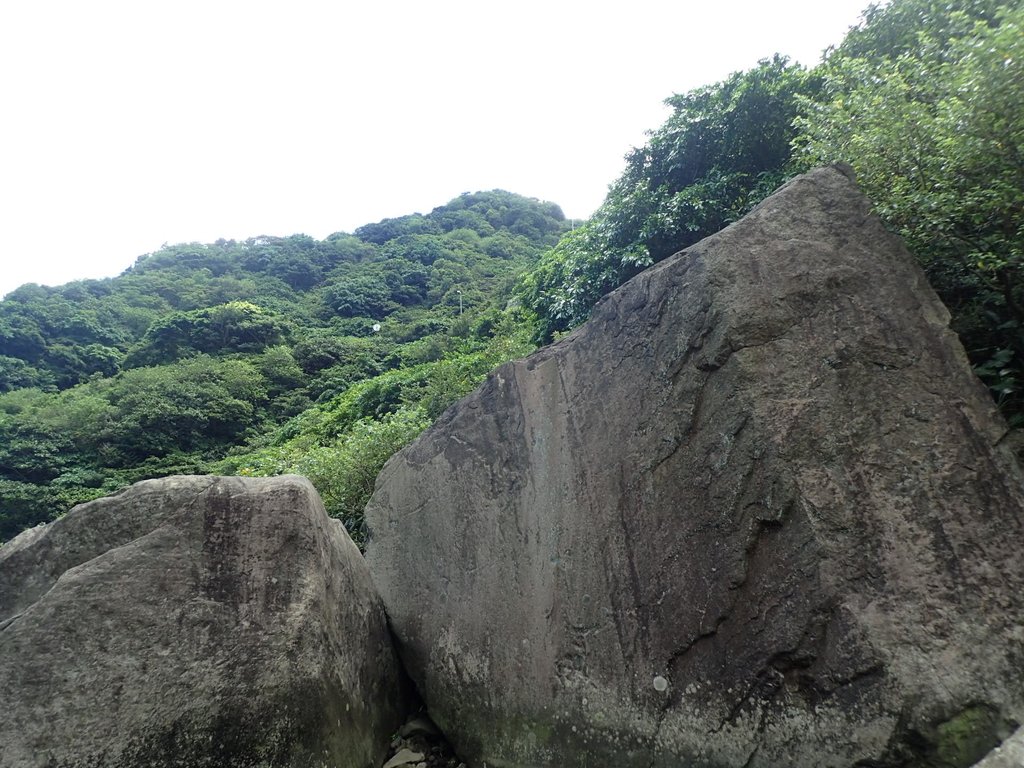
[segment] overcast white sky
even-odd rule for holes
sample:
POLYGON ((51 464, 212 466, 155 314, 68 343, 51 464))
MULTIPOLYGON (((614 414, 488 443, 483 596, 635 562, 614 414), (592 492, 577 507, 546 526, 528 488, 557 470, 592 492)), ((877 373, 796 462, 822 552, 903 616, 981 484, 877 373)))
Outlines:
POLYGON ((581 2, 576 0, 289 2, 43 0, 0 5, 0 296, 27 281, 48 284, 115 275, 164 243, 303 233, 319 238, 387 217, 428 211, 463 192, 499 188, 559 203, 568 217, 588 217, 623 168, 623 156, 668 116, 663 99, 746 68, 777 51, 810 65, 856 21, 868 0, 764 0, 581 2))

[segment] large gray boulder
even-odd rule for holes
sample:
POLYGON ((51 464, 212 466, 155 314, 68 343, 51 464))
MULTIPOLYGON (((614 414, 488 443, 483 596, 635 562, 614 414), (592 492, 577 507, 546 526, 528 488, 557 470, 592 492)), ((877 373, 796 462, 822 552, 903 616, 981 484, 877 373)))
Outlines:
POLYGON ((948 325, 948 314, 899 240, 886 231, 844 169, 828 168, 795 179, 736 224, 641 274, 600 302, 588 323, 556 344, 498 370, 385 467, 367 511, 371 535, 367 556, 406 663, 434 718, 471 766, 592 766, 797 768, 971 765, 1024 718, 1024 502, 1020 469, 1000 441, 1006 430, 948 325))
POLYGON ((175 477, 139 483, 122 493, 82 505, 54 523, 25 532, 0 549, 0 763, 3 767, 94 768, 121 766, 327 766, 379 768, 392 732, 403 720, 399 669, 380 604, 361 556, 338 521, 328 519, 315 489, 304 478, 175 477))

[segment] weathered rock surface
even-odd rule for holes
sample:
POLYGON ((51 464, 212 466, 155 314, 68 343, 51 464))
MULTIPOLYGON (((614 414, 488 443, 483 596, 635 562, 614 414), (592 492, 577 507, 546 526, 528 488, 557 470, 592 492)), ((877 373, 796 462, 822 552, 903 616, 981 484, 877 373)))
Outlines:
POLYGON ((735 225, 652 268, 603 300, 584 327, 532 357, 504 366, 384 468, 367 512, 372 534, 367 556, 410 671, 434 719, 471 766, 803 767, 929 765, 957 768, 977 762, 1024 718, 1024 500, 1020 470, 1000 441, 1005 431, 948 325, 948 315, 897 238, 887 233, 845 173, 830 167, 797 178, 735 225))
POLYGON ((1024 727, 1017 731, 999 747, 994 750, 984 759, 977 764, 975 768, 1022 768, 1024 764, 1024 727))
POLYGON ((403 721, 399 671, 381 605, 361 556, 338 521, 328 519, 313 487, 304 478, 176 477, 139 483, 122 493, 81 506, 53 524, 27 531, 0 549, 0 758, 3 768, 102 766, 331 766, 380 768, 392 732, 403 721))

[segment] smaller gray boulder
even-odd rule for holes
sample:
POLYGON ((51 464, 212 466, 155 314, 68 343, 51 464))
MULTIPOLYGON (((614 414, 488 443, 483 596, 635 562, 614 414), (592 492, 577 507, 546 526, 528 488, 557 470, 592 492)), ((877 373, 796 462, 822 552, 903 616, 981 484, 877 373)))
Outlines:
POLYGON ((404 712, 401 676, 381 605, 362 558, 339 522, 328 518, 313 486, 303 478, 221 478, 196 476, 144 481, 117 495, 82 505, 52 524, 27 531, 0 549, 0 736, 4 768, 104 766, 334 766, 378 768, 404 712))

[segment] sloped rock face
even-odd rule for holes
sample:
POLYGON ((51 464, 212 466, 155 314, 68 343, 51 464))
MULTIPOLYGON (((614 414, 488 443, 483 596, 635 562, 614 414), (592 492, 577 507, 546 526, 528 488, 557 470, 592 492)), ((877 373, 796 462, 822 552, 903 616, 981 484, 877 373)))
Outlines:
POLYGON ((992 752, 983 760, 975 768, 1021 768, 1024 764, 1024 727, 1017 731, 999 747, 992 752))
POLYGON ((407 664, 433 716, 471 766, 800 767, 930 765, 952 768, 975 763, 1024 717, 1024 557, 1024 506, 1020 470, 999 442, 1005 431, 948 325, 947 313, 898 239, 886 232, 851 179, 832 167, 798 177, 735 225, 647 271, 603 300, 584 327, 532 357, 504 366, 385 467, 367 511, 372 535, 367 556, 407 664))
POLYGON ((315 489, 303 478, 176 477, 139 483, 118 495, 82 505, 51 525, 27 531, 0 549, 0 747, 3 768, 103 766, 380 766, 392 731, 402 722, 399 671, 382 609, 361 556, 338 522, 327 517, 315 489))

